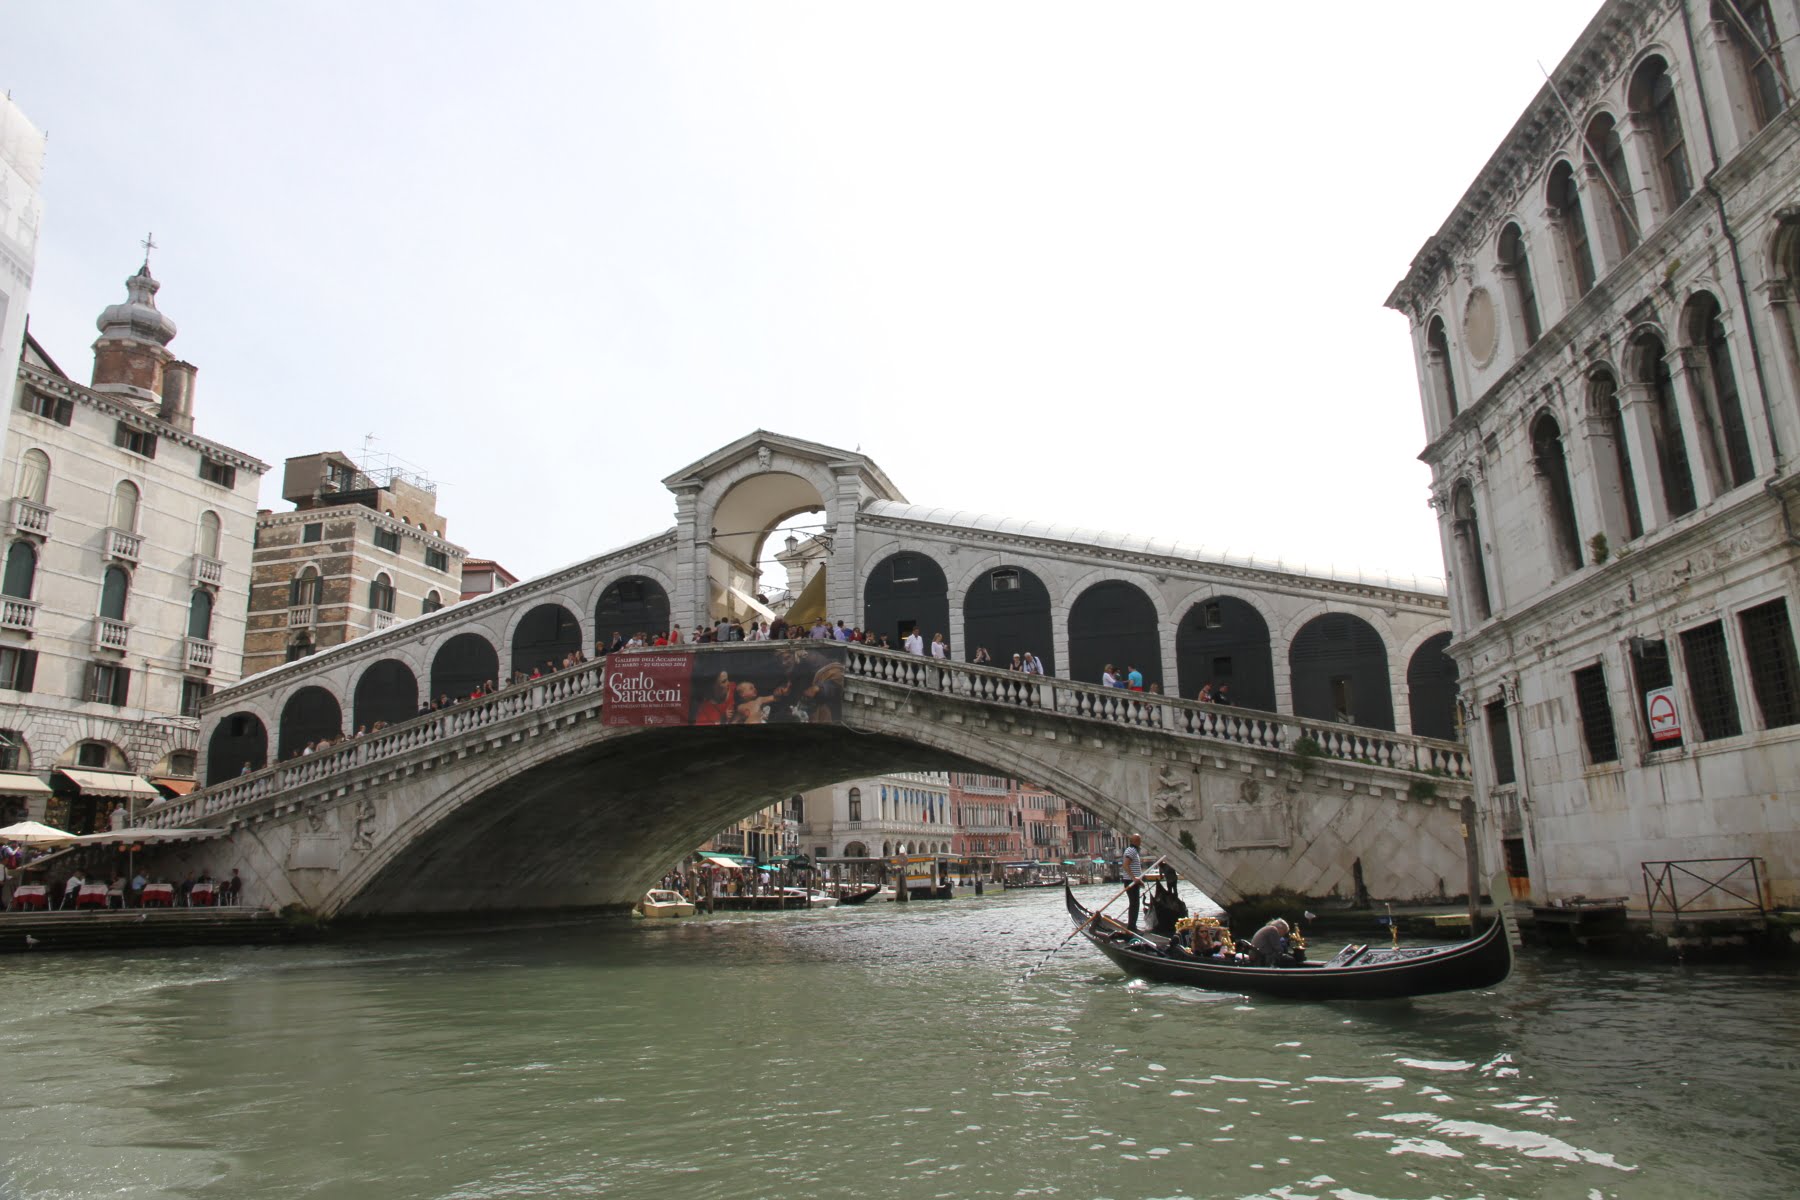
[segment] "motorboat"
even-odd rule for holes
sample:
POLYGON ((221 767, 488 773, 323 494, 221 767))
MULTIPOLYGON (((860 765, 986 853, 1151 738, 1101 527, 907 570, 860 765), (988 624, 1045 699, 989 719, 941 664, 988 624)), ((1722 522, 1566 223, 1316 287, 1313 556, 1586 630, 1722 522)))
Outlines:
MULTIPOLYGON (((1065 888, 1066 906, 1079 931, 1106 957, 1131 975, 1155 982, 1184 984, 1213 990, 1312 1000, 1389 999, 1492 987, 1507 979, 1513 964, 1511 945, 1500 918, 1474 939, 1447 945, 1415 947, 1348 945, 1328 960, 1281 966, 1252 965, 1235 955, 1199 957, 1184 949, 1178 940, 1136 931, 1117 919, 1089 911, 1065 888)), ((1232 950, 1228 930, 1223 933, 1223 949, 1232 950)), ((1218 924, 1203 917, 1196 922, 1218 924)))
POLYGON ((696 905, 675 891, 663 889, 651 889, 645 893, 633 910, 645 918, 666 918, 692 916, 696 911, 696 905))
POLYGON ((807 908, 817 909, 833 907, 840 902, 838 897, 822 892, 799 887, 782 887, 779 892, 790 902, 804 898, 807 908))

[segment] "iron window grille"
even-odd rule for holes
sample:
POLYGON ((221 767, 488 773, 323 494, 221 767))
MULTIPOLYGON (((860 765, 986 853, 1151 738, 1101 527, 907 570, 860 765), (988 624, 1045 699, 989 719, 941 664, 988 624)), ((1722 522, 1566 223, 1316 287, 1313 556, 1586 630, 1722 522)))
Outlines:
MULTIPOLYGON (((1649 693, 1671 686, 1673 679, 1666 642, 1656 639, 1633 639, 1630 652, 1640 715, 1647 737, 1651 728, 1649 705, 1649 693)), ((1651 751, 1679 748, 1685 742, 1681 734, 1664 740, 1649 740, 1648 745, 1651 751)))
POLYGON ((1611 700, 1606 684, 1604 664, 1596 663, 1573 673, 1573 678, 1582 731, 1590 762, 1595 764, 1616 762, 1619 757, 1611 700))
POLYGON ((1510 735, 1510 719, 1504 701, 1492 701, 1485 706, 1486 722, 1496 783, 1502 785, 1513 784, 1516 780, 1514 756, 1510 735))
POLYGON ((1740 735, 1742 730, 1730 669, 1729 655, 1722 622, 1716 621, 1681 633, 1683 658, 1695 711, 1699 740, 1707 741, 1740 735))
POLYGON ((1766 729, 1800 724, 1800 673, 1785 599, 1777 599, 1743 611, 1739 617, 1753 692, 1766 729))

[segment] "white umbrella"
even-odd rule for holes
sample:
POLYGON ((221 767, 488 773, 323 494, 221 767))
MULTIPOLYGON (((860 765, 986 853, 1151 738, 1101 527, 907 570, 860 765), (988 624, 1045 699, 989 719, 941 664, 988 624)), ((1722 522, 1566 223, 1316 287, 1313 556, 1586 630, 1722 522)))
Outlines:
POLYGON ((14 840, 26 845, 51 846, 71 844, 76 841, 76 835, 29 819, 0 829, 0 839, 14 840))

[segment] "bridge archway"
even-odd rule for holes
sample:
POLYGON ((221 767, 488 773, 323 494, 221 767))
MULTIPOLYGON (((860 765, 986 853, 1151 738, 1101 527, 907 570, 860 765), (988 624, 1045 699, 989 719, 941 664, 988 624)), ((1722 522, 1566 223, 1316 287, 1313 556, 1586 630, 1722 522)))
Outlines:
POLYGON ((971 583, 964 597, 965 645, 959 648, 956 656, 968 662, 977 648, 988 648, 995 666, 1009 666, 1013 654, 1030 651, 1042 661, 1047 674, 1056 674, 1053 624, 1049 589, 1035 573, 1022 567, 1008 565, 986 570, 971 583))
POLYGON ((1456 662, 1446 653, 1452 634, 1444 632, 1430 637, 1416 649, 1408 664, 1407 677, 1412 731, 1415 735, 1450 740, 1457 740, 1456 713, 1459 673, 1456 662))
POLYGON ((564 657, 582 648, 582 632, 579 619, 560 603, 546 603, 532 608, 517 623, 512 636, 511 671, 530 673, 534 668, 556 669, 564 657))
MULTIPOLYGON (((700 597, 700 610, 708 619, 761 620, 765 612, 747 601, 760 591, 759 563, 769 537, 785 522, 800 515, 825 512, 825 499, 832 487, 829 472, 782 454, 771 453, 745 461, 709 482, 698 507, 702 531, 710 529, 710 550, 706 596, 700 597), (706 497, 717 494, 708 505, 706 497)), ((829 563, 818 570, 828 572, 829 563)))
POLYGON ((948 586, 944 572, 934 559, 920 551, 906 550, 891 554, 876 564, 865 581, 862 628, 880 635, 887 635, 898 648, 905 635, 916 626, 928 644, 936 632, 950 637, 948 586))
POLYGON ((1309 620, 1297 633, 1289 650, 1294 714, 1299 717, 1327 721, 1342 721, 1372 728, 1394 731, 1393 703, 1386 647, 1379 633, 1368 622, 1348 613, 1327 613, 1309 620))
POLYGON ((1070 678, 1079 682, 1099 682, 1106 665, 1111 662, 1120 673, 1134 664, 1148 683, 1163 681, 1159 619, 1156 607, 1144 590, 1125 580, 1103 580, 1084 589, 1071 608, 1068 620, 1070 678))
POLYGON ((361 674, 354 689, 352 725, 356 728, 372 727, 376 722, 396 724, 418 715, 419 700, 417 679, 410 667, 400 660, 389 658, 374 663, 361 674))
POLYGON ((208 742, 206 786, 227 780, 249 771, 261 770, 268 763, 268 733, 260 717, 252 713, 240 711, 225 716, 214 725, 208 742))
POLYGON ((338 699, 326 688, 314 685, 298 689, 283 706, 279 729, 278 758, 285 759, 297 754, 308 744, 323 738, 335 739, 343 735, 342 711, 338 699))
POLYGON ((1183 616, 1177 630, 1176 650, 1180 697, 1194 699, 1204 685, 1229 684, 1229 700, 1236 706, 1275 712, 1276 696, 1270 633, 1263 615, 1251 604, 1234 596, 1218 595, 1192 605, 1183 616))
POLYGON ((667 592, 658 581, 642 575, 628 575, 607 585, 598 598, 595 609, 595 637, 598 644, 605 647, 617 634, 629 639, 640 632, 652 638, 671 629, 670 604, 667 592))
POLYGON ((434 703, 446 697, 453 701, 466 698, 479 686, 498 676, 498 656, 493 644, 483 634, 466 632, 453 636, 438 649, 432 660, 430 693, 434 703))

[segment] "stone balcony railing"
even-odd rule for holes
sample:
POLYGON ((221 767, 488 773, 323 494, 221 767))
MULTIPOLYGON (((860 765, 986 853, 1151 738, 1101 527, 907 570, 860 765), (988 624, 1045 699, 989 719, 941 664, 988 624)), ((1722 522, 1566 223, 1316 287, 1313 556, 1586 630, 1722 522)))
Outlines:
POLYGON ((52 509, 44 505, 22 497, 16 497, 11 500, 9 511, 9 522, 13 532, 47 539, 50 533, 52 509))
POLYGON ((184 658, 187 670, 201 670, 210 671, 214 664, 216 646, 214 642, 187 636, 184 640, 184 658))
POLYGON ((371 611, 371 630, 376 631, 382 631, 392 626, 397 621, 394 613, 377 609, 371 611))
POLYGON ((196 586, 222 587, 225 564, 220 560, 197 554, 193 558, 191 570, 191 583, 196 586))
POLYGON ((0 628, 30 633, 34 631, 36 613, 39 605, 33 600, 11 597, 0 598, 0 628))
MULTIPOLYGON (((1473 774, 1466 747, 1451 742, 1116 689, 920 657, 894 651, 846 647, 846 680, 933 692, 1167 735, 1201 744, 1232 744, 1292 755, 1442 777, 1447 784, 1466 787, 1473 774)), ((151 824, 174 827, 245 819, 287 806, 295 792, 331 786, 364 766, 442 753, 447 742, 476 743, 600 705, 605 660, 600 660, 438 711, 199 791, 160 810, 151 824)), ((765 642, 706 647, 695 652, 722 654, 769 649, 765 642)))
POLYGON ((314 604, 292 605, 287 610, 287 624, 289 628, 312 628, 318 624, 318 606, 314 604))
POLYGON ((131 626, 125 622, 104 617, 95 618, 93 645, 94 650, 111 650, 123 652, 128 649, 129 637, 131 626))
POLYGON ((141 557, 142 537, 137 533, 112 527, 105 529, 106 554, 110 557, 136 564, 141 557))

